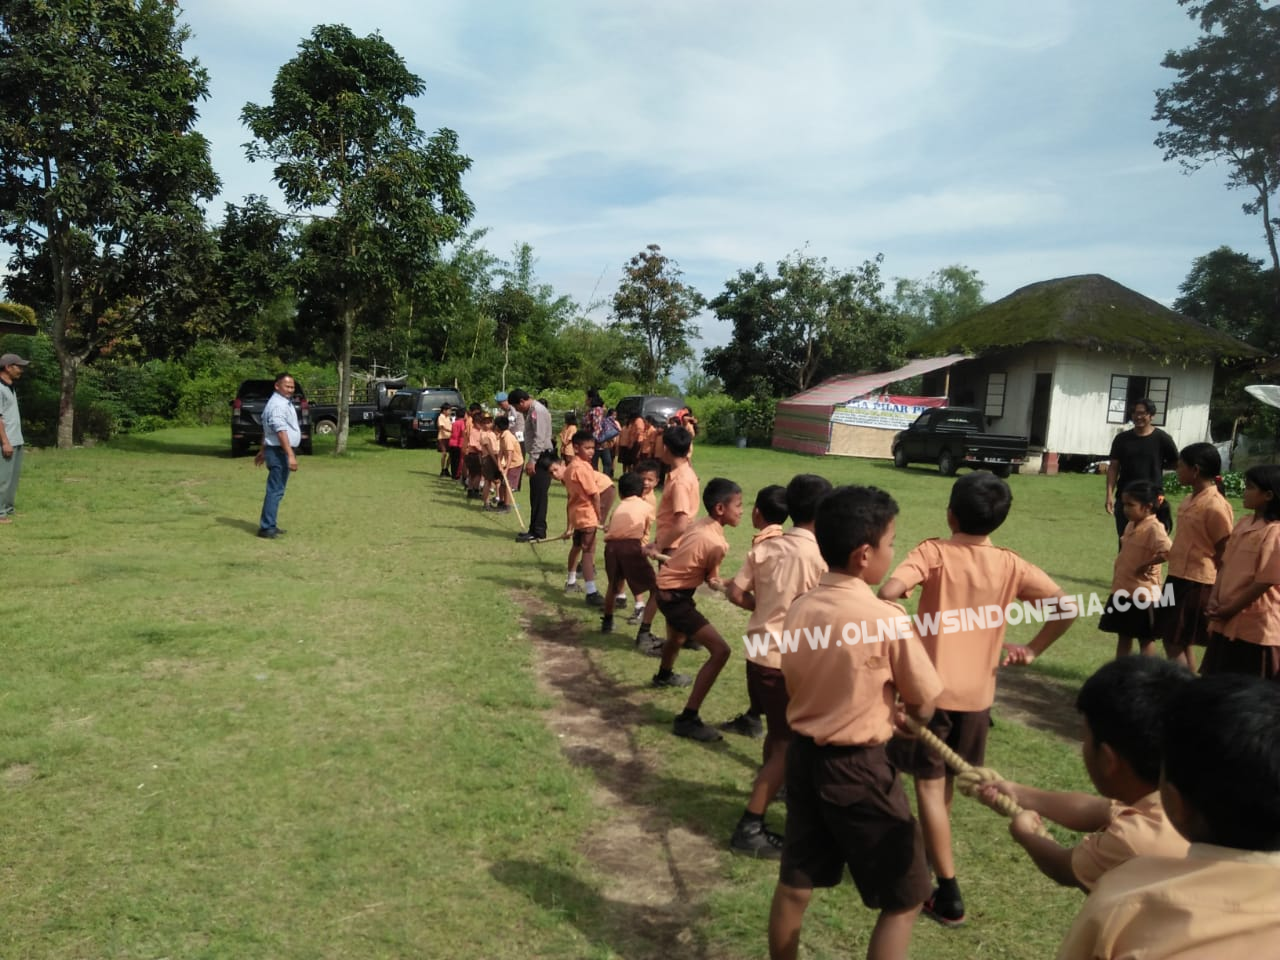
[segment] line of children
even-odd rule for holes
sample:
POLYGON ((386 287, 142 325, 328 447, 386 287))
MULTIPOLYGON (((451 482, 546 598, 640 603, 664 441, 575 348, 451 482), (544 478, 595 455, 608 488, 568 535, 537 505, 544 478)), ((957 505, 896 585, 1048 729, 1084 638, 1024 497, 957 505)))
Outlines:
POLYGON ((781 857, 782 837, 766 829, 763 815, 784 784, 787 748, 792 736, 787 720, 788 698, 778 639, 793 601, 816 586, 827 569, 814 534, 814 518, 819 503, 833 488, 824 477, 807 474, 794 477, 786 487, 766 487, 758 494, 752 522, 761 530, 738 573, 726 587, 726 595, 734 604, 752 611, 746 631, 772 639, 766 654, 747 649, 746 678, 749 703, 748 711, 719 729, 740 729, 740 721, 764 715, 767 725, 762 761, 746 807, 731 837, 730 846, 735 852, 774 859, 781 857), (789 514, 794 522, 791 530, 783 531, 780 523, 789 514))
POLYGON ((1126 657, 1108 662, 1085 681, 1077 696, 1076 707, 1083 720, 1082 761, 1099 795, 1039 789, 1005 780, 983 787, 980 797, 995 810, 996 794, 1005 794, 1025 809, 1009 823, 1010 832, 1044 874, 1061 885, 1091 891, 1105 872, 1137 856, 1185 857, 1188 844, 1166 816, 1159 793, 1161 747, 1164 715, 1170 701, 1195 676, 1180 664, 1152 657, 1126 657), (1087 836, 1073 847, 1064 847, 1041 831, 1041 816, 1087 836))
MULTIPOLYGON (((922 644, 943 684, 928 728, 973 766, 983 765, 999 666, 1031 663, 1075 622, 1062 604, 1063 617, 1046 621, 1028 647, 1004 645, 1005 621, 985 626, 962 619, 964 630, 942 633, 940 617, 944 611, 982 610, 993 604, 1003 610, 1013 601, 1061 601, 1066 595, 1046 573, 1011 550, 993 545, 989 536, 1004 523, 1013 502, 1007 482, 987 472, 973 472, 954 481, 945 518, 952 534, 948 540, 928 539, 913 548, 879 592, 880 599, 896 601, 921 586, 917 617, 934 628, 923 630, 922 644)), ((955 778, 939 757, 913 739, 896 741, 891 752, 900 769, 913 775, 924 839, 937 884, 924 908, 928 916, 949 927, 965 922, 965 910, 956 875, 950 822, 955 778)))
MULTIPOLYGON (((658 606, 667 622, 667 637, 659 669, 652 680, 652 686, 660 688, 692 685, 685 707, 674 719, 673 732, 679 736, 707 742, 721 739, 720 731, 702 721, 698 710, 730 656, 728 644, 713 625, 698 611, 694 599, 695 590, 704 583, 717 590, 721 585, 719 568, 729 548, 722 528, 737 525, 742 515, 742 491, 735 482, 722 478, 713 478, 703 491, 703 504, 709 516, 685 528, 668 559, 657 574, 658 606), (674 662, 687 640, 707 649, 708 657, 694 679, 673 672, 674 662)), ((670 428, 672 433, 688 434, 681 428, 670 428)), ((664 507, 668 501, 669 489, 662 502, 664 507)))
POLYGON ((1274 680, 1280 677, 1280 465, 1255 466, 1246 471, 1243 506, 1253 512, 1237 522, 1225 546, 1221 569, 1206 605, 1210 637, 1200 672, 1207 674, 1224 672, 1243 673, 1274 680))
MULTIPOLYGON (((771 960, 796 960, 803 921, 814 888, 837 886, 847 865, 865 905, 879 912, 866 955, 873 958, 906 958, 915 919, 931 888, 922 839, 899 777, 886 754, 886 745, 908 716, 927 723, 943 686, 920 640, 909 629, 887 643, 835 643, 824 649, 803 643, 781 660, 789 698, 786 717, 793 734, 786 760, 787 815, 780 868, 770 913, 768 939, 771 960)), ((864 487, 839 487, 820 502, 815 519, 815 537, 828 569, 816 587, 794 601, 783 624, 786 631, 840 629, 843 624, 897 619, 905 613, 900 605, 877 598, 871 586, 882 580, 892 564, 897 504, 885 491, 864 487)))
POLYGON ((1150 481, 1140 480, 1127 484, 1122 493, 1123 512, 1129 521, 1122 534, 1120 549, 1114 561, 1110 596, 1097 626, 1100 631, 1118 634, 1116 657, 1129 656, 1135 639, 1143 656, 1154 653, 1156 633, 1155 620, 1156 604, 1134 596, 1141 589, 1152 599, 1160 596, 1161 566, 1169 554, 1171 541, 1157 514, 1163 499, 1160 487, 1150 481))
POLYGON ((1134 957, 1251 960, 1274 956, 1280 939, 1280 909, 1276 909, 1280 879, 1280 699, 1280 685, 1254 677, 1226 674, 1203 677, 1183 685, 1170 699, 1164 712, 1161 750, 1160 796, 1167 818, 1191 845, 1185 857, 1138 856, 1106 872, 1091 892, 1058 951, 1058 960, 1134 957))
POLYGON ((1157 614, 1157 629, 1162 638, 1166 656, 1194 670, 1196 665, 1194 647, 1207 645, 1208 623, 1205 609, 1220 567, 1226 543, 1234 524, 1234 511, 1223 495, 1220 455, 1213 444, 1205 442, 1188 445, 1180 451, 1176 469, 1178 482, 1193 490, 1178 506, 1175 533, 1169 553, 1167 585, 1172 594, 1173 605, 1162 607, 1157 614))

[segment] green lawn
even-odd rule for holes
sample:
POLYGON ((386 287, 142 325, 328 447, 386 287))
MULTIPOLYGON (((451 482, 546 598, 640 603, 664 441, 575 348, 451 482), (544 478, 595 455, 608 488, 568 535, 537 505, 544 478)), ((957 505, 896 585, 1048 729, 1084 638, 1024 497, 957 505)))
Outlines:
MULTIPOLYGON (((248 459, 230 459, 224 429, 174 430, 73 452, 27 451, 17 522, 4 530, 8 587, 0 707, 0 956, 7 958, 760 957, 775 867, 733 858, 724 847, 751 780, 759 744, 740 739, 709 747, 678 740, 667 731, 683 697, 645 688, 655 663, 629 652, 630 632, 606 639, 580 600, 561 597, 564 547, 514 545, 515 518, 484 515, 437 475, 437 454, 381 448, 357 431, 348 457, 333 459, 325 437, 292 480, 279 518, 288 535, 272 543, 254 537, 265 477, 248 459), (596 704, 609 712, 607 737, 631 753, 567 749, 556 727, 596 704), (675 903, 626 894, 647 885, 634 851, 650 849, 679 894, 675 903), (547 649, 586 664, 594 687, 547 682, 547 649), (631 834, 630 858, 605 856, 606 840, 631 834)), ((1051 952, 1081 899, 1038 876, 995 815, 962 799, 957 807, 958 859, 973 922, 960 932, 919 924, 913 957, 1041 957, 1051 952)), ((1099 477, 1013 477, 1014 514, 995 538, 1043 567, 1071 592, 1106 592, 1115 545, 1099 477)), ((728 475, 748 493, 802 471, 889 488, 901 504, 898 555, 924 536, 944 535, 948 481, 926 469, 699 446, 693 463, 702 479, 728 475)), ((1053 787, 1086 785, 1073 744, 1004 718, 993 732, 990 763, 1007 775, 1053 787)), ((1111 654, 1111 639, 1081 622, 1030 673, 1032 692, 1060 715, 1078 683, 1111 654)), ((808 958, 860 955, 873 918, 848 886, 816 896, 804 939, 808 958)), ((737 654, 702 711, 712 722, 739 712, 745 698, 737 654)), ((725 636, 739 635, 747 615, 715 596, 706 603, 725 636)), ((732 530, 726 572, 737 568, 752 531, 732 530)))

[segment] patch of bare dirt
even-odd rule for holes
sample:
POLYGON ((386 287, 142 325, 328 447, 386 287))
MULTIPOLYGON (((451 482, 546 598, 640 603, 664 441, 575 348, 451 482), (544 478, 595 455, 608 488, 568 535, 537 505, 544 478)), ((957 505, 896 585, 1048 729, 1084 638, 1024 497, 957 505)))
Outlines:
MULTIPOLYGON (((673 955, 710 960, 714 956, 700 931, 704 895, 720 883, 720 849, 709 838, 693 831, 644 797, 660 774, 652 757, 636 743, 633 728, 654 721, 644 702, 604 673, 580 640, 582 622, 560 616, 559 612, 530 594, 521 594, 516 600, 527 615, 523 625, 535 649, 538 681, 557 700, 547 719, 568 761, 594 774, 593 800, 604 813, 579 847, 593 869, 590 882, 557 874, 555 881, 576 887, 591 907, 571 917, 586 936, 629 958, 668 958, 673 955)), ((528 886, 537 872, 535 864, 515 864, 506 866, 507 872, 528 886)))
POLYGON ((1075 708, 1076 691, 1062 682, 1024 668, 1014 667, 1000 670, 995 703, 996 711, 1001 719, 1008 719, 1031 728, 1048 732, 1074 744, 1079 742, 1081 734, 1080 717, 1075 708))
POLYGON ((6 785, 15 787, 27 784, 35 780, 38 774, 37 768, 34 764, 16 763, 4 768, 0 773, 0 778, 6 785))

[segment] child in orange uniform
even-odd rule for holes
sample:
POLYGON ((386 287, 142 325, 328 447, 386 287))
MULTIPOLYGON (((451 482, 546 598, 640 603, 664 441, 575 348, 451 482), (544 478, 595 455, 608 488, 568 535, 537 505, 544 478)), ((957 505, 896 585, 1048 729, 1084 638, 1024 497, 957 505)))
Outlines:
POLYGON ((1121 548, 1115 560, 1111 586, 1112 594, 1098 625, 1100 631, 1118 634, 1116 657, 1131 654, 1134 639, 1138 640, 1141 654, 1149 655, 1155 651, 1155 613, 1161 585, 1161 566, 1169 553, 1171 541, 1157 515, 1161 496, 1158 486, 1148 481, 1134 481, 1126 486, 1122 494, 1123 509, 1129 521, 1121 538, 1121 548))
POLYGON ((565 467, 562 480, 568 494, 568 524, 566 533, 572 536, 573 543, 567 563, 566 592, 576 592, 576 568, 580 557, 586 588, 585 602, 588 606, 603 607, 604 601, 597 588, 594 554, 597 530, 611 502, 613 480, 594 469, 591 464, 594 454, 594 438, 589 431, 578 431, 571 442, 576 457, 565 467))

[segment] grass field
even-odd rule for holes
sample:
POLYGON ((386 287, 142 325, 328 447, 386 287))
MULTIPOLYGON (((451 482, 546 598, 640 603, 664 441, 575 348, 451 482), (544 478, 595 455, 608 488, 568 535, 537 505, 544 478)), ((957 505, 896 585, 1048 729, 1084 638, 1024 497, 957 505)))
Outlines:
MULTIPOLYGON (((484 515, 439 477, 435 453, 381 449, 356 432, 348 457, 330 458, 324 437, 291 482, 279 518, 288 535, 272 543, 254 537, 265 477, 248 459, 230 459, 223 429, 173 430, 79 451, 27 451, 16 522, 6 529, 4 665, 0 672, 0 956, 7 958, 760 957, 775 866, 733 858, 725 848, 758 762, 758 743, 737 739, 708 747, 672 738, 668 726, 684 697, 645 688, 655 663, 629 651, 630 633, 604 638, 581 600, 562 598, 564 547, 514 545, 515 518, 484 515)), ((956 852, 972 922, 957 932, 919 923, 912 956, 1039 958, 1051 953, 1082 899, 1038 876, 994 814, 959 799, 956 852)), ((1111 655, 1111 640, 1083 621, 1021 677, 993 733, 989 763, 1009 776, 1047 786, 1084 787, 1069 706, 1077 684, 1111 655)), ((1069 592, 1106 593, 1115 546, 1100 477, 1013 477, 1014 513, 995 539, 1041 565, 1069 592)), ((700 446, 693 461, 700 477, 731 476, 749 493, 801 471, 888 488, 901 503, 897 555, 925 536, 944 535, 948 481, 928 469, 700 446)), ((860 956, 873 918, 848 886, 816 895, 805 933, 805 957, 860 956)), ((710 722, 734 715, 745 705, 739 650, 702 711, 710 722)), ((747 615, 714 596, 707 604, 725 636, 739 635, 747 615)), ((734 529, 726 572, 736 569, 752 532, 734 529)), ((553 490, 552 527, 563 505, 553 490)))

